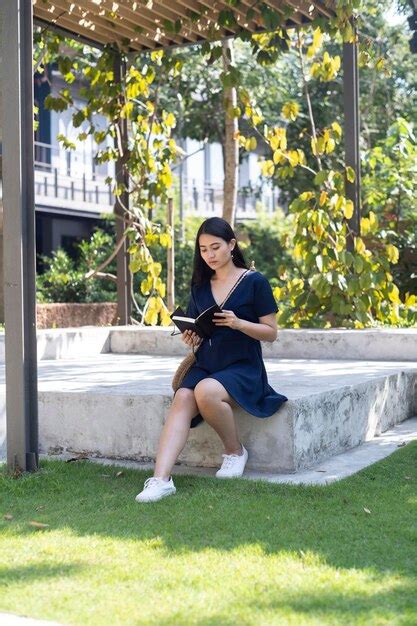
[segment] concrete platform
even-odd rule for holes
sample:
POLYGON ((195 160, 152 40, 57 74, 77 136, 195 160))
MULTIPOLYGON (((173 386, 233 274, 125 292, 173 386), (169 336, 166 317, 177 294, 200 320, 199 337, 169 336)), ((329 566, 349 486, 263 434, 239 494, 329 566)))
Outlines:
MULTIPOLYGON (((416 388, 417 384, 417 367, 411 363, 372 361, 337 360, 265 359, 271 385, 290 399, 277 414, 262 421, 241 411, 237 413, 242 440, 251 451, 250 469, 276 473, 301 471, 372 438, 400 422, 417 414, 416 388)), ((92 358, 82 358, 77 361, 40 361, 39 366, 39 392, 40 450, 45 453, 86 453, 91 456, 149 461, 154 459, 160 432, 171 401, 170 380, 180 358, 143 355, 119 355, 108 353, 92 358)), ((221 445, 216 434, 204 423, 193 431, 180 461, 190 466, 217 467, 221 452, 221 445)), ((0 398, 0 450, 5 438, 4 392, 0 398)))

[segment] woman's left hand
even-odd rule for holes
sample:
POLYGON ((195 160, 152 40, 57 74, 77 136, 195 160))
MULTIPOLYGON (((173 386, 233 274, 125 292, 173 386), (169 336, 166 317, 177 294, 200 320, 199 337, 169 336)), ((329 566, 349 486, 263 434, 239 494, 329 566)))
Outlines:
POLYGON ((225 326, 229 327, 233 329, 239 330, 241 326, 242 320, 237 317, 233 311, 223 310, 220 312, 214 313, 215 318, 214 316, 213 320, 216 326, 225 326))

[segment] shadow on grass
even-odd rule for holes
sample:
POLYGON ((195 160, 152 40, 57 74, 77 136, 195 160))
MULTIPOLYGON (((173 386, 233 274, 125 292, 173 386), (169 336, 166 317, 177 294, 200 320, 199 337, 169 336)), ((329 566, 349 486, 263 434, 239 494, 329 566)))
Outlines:
MULTIPOLYGON (((406 598, 413 594, 415 587, 407 584, 399 584, 394 591, 374 593, 356 591, 355 593, 333 592, 329 593, 320 588, 314 593, 305 593, 301 594, 275 591, 271 600, 271 594, 266 601, 261 593, 254 602, 252 597, 248 603, 247 595, 236 597, 234 604, 238 604, 242 610, 253 616, 253 611, 256 606, 256 613, 265 619, 265 615, 270 617, 261 623, 276 624, 287 624, 302 625, 310 622, 314 615, 314 624, 340 624, 353 625, 370 623, 388 625, 399 624, 409 626, 415 626, 415 613, 407 613, 407 603, 406 598), (399 611, 404 608, 404 613, 400 618, 399 611), (286 620, 291 614, 291 622, 286 620), (405 600, 402 604, 401 597, 405 600)), ((203 616, 199 619, 193 619, 193 626, 236 626, 236 619, 230 617, 231 607, 226 608, 208 616, 203 616)), ((142 626, 178 626, 180 615, 172 615, 166 619, 146 620, 140 622, 142 626)), ((257 622, 250 621, 243 624, 253 624, 257 622)))
POLYGON ((394 572, 411 577, 417 576, 416 525, 417 441, 382 461, 343 481, 324 487, 309 487, 272 484, 242 480, 229 481, 187 476, 176 476, 177 495, 153 504, 140 505, 133 500, 148 473, 82 462, 68 464, 57 461, 44 461, 38 474, 14 480, 0 473, 0 532, 5 529, 23 535, 35 532, 26 525, 40 506, 44 507, 36 515, 37 520, 48 524, 51 531, 66 527, 79 536, 99 535, 127 540, 147 541, 158 536, 166 553, 183 554, 211 549, 227 553, 243 546, 258 545, 267 554, 286 552, 301 555, 309 551, 334 568, 370 568, 381 573, 394 572), (3 513, 13 513, 13 521, 2 520, 3 513), (115 476, 122 469, 122 476, 115 476))
POLYGON ((9 585, 15 583, 38 582, 39 580, 65 576, 71 576, 76 573, 78 574, 81 568, 85 568, 84 564, 80 563, 74 564, 70 564, 52 565, 48 563, 39 563, 38 560, 35 564, 5 567, 0 567, 0 585, 9 585))

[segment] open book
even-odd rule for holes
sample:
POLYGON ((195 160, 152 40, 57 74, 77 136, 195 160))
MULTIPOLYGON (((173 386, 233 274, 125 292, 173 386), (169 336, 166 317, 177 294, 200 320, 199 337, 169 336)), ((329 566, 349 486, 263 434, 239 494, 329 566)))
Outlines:
POLYGON ((203 311, 196 319, 187 316, 181 307, 178 307, 170 316, 172 320, 182 333, 186 330, 191 330, 198 334, 201 338, 210 338, 217 327, 213 321, 213 316, 215 312, 220 312, 223 310, 216 304, 203 311))

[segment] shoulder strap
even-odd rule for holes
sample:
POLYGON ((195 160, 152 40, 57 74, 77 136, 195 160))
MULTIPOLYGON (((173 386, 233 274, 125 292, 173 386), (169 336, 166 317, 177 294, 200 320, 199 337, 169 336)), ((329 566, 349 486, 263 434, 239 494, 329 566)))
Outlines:
POLYGON ((243 279, 250 271, 254 271, 252 269, 248 269, 244 273, 240 275, 236 282, 233 286, 229 292, 226 297, 220 305, 220 308, 222 308, 233 292, 243 279))

